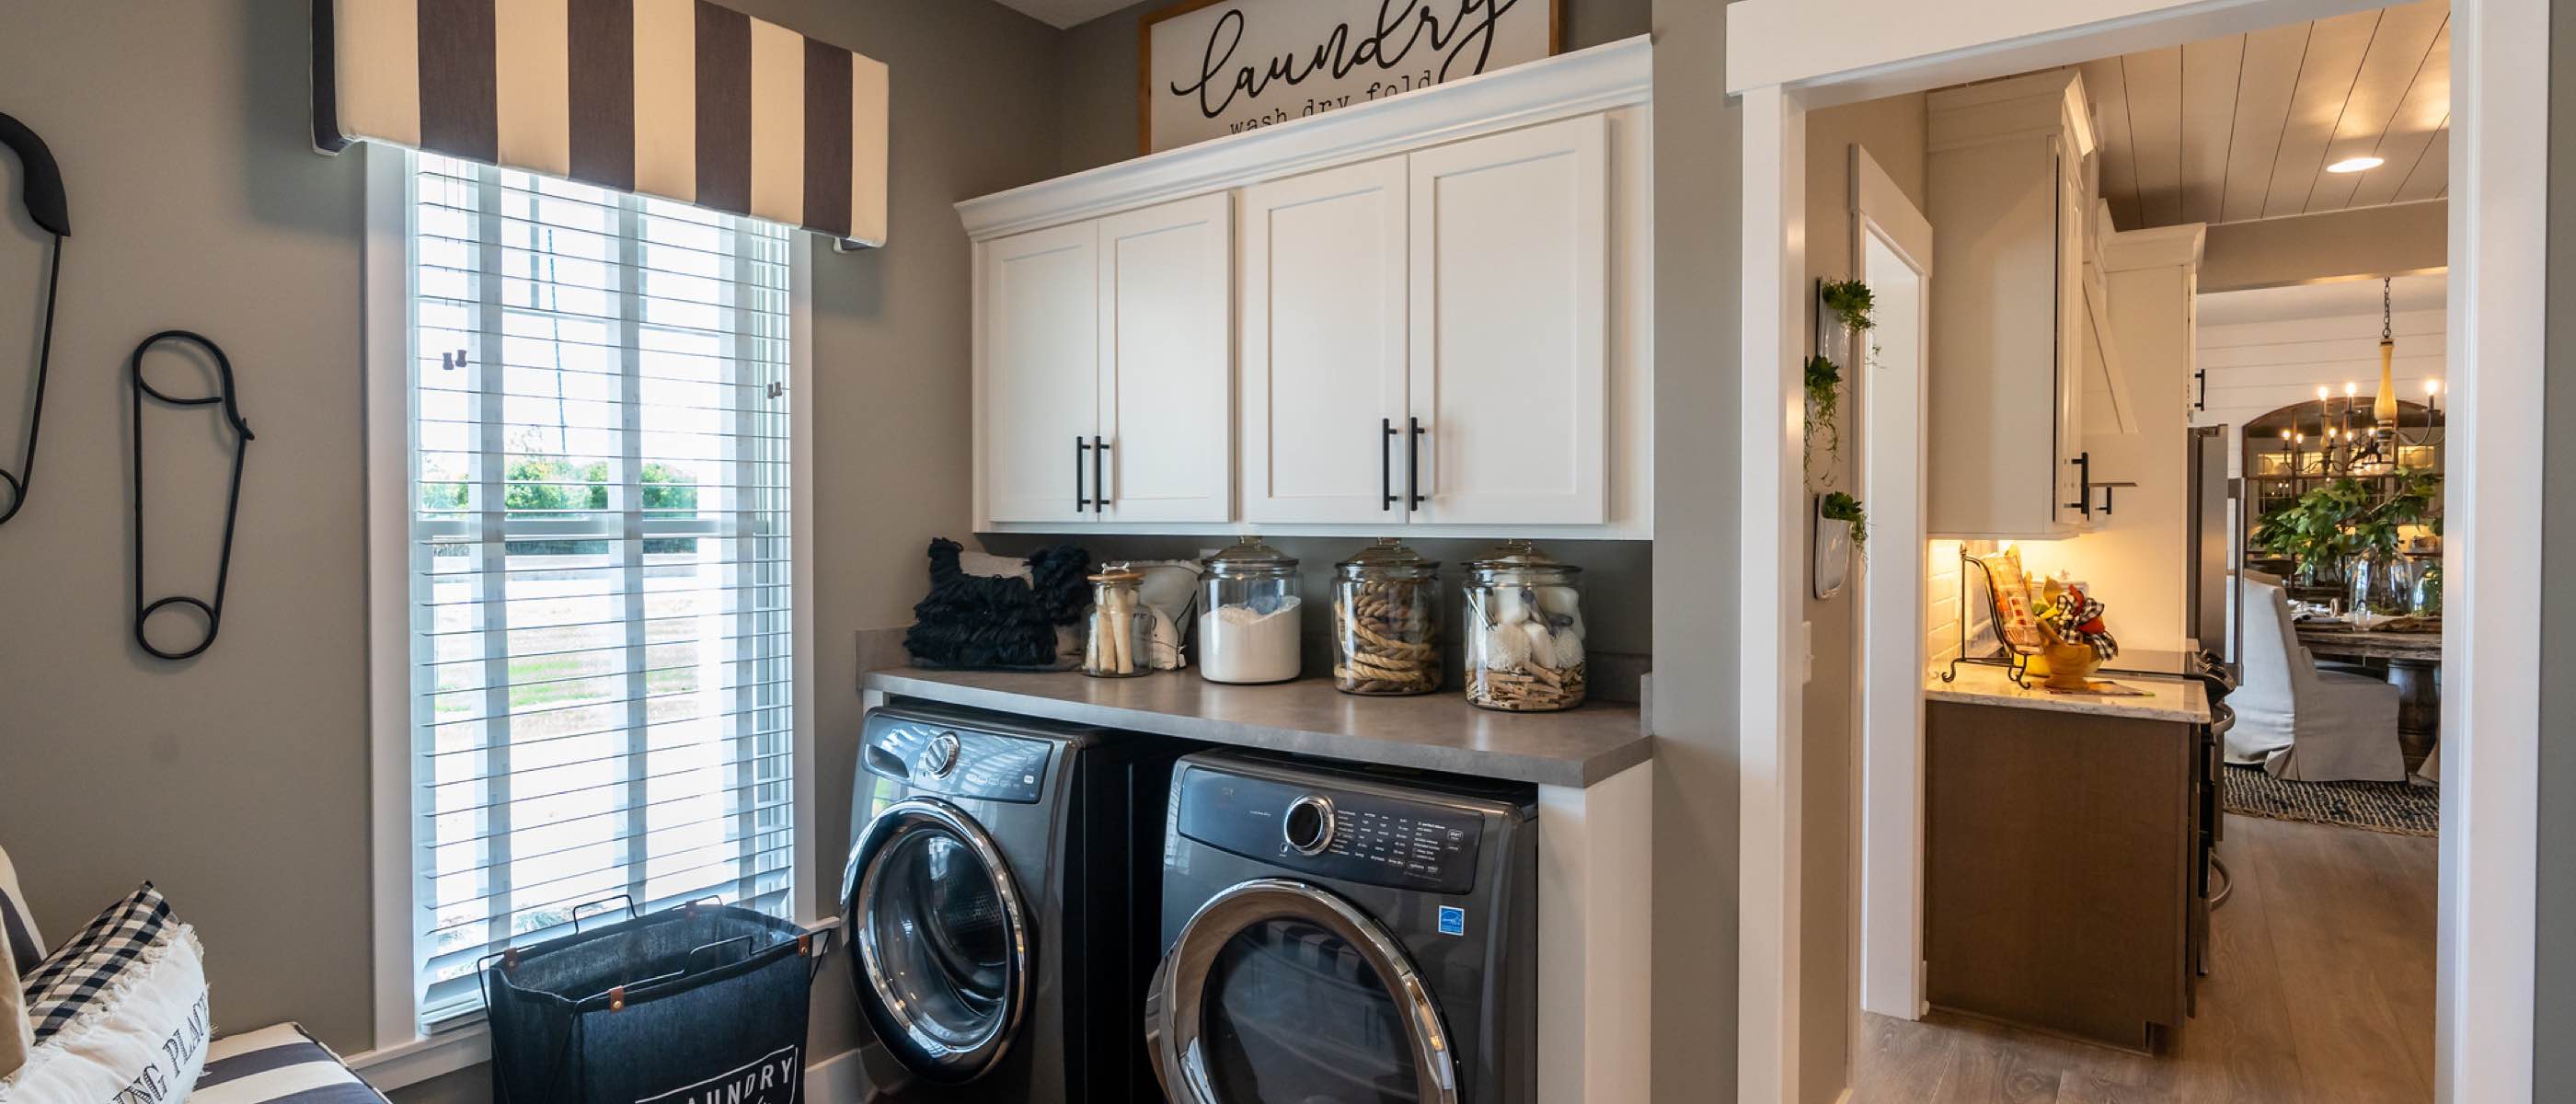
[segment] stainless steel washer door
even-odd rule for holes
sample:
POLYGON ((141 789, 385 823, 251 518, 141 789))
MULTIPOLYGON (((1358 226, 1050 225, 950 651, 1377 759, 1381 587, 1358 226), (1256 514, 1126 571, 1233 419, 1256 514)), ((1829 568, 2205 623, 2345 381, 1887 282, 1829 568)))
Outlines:
POLYGON ((969 816, 944 802, 916 798, 890 806, 872 821, 852 848, 844 879, 844 904, 853 947, 852 969, 860 1003, 886 1047, 908 1068, 925 1078, 946 1082, 969 1081, 990 1069, 1006 1052, 1025 1011, 1033 943, 1025 900, 995 842, 969 816))
POLYGON ((1235 885, 1198 910, 1157 970, 1149 998, 1147 1031, 1158 1075, 1175 1104, 1247 1104, 1287 1100, 1303 1104, 1454 1104, 1459 1098, 1454 1048, 1436 1002, 1403 948, 1359 908, 1323 889, 1287 879, 1259 879, 1235 885))

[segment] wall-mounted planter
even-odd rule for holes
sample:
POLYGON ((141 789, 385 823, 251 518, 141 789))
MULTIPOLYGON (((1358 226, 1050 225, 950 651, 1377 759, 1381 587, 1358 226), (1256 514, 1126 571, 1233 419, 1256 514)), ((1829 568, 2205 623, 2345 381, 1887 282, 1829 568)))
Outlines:
POLYGON ((1824 496, 1815 496, 1813 509, 1814 529, 1812 574, 1814 596, 1820 600, 1834 598, 1847 583, 1854 549, 1853 522, 1826 516, 1824 496))

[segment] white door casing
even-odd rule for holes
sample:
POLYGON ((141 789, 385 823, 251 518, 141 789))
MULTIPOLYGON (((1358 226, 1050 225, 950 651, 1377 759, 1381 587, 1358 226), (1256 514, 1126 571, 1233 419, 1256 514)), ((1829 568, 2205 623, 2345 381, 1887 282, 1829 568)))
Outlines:
POLYGON ((997 521, 1038 522, 1079 521, 1090 516, 1079 500, 1090 497, 1090 461, 1076 446, 1100 431, 1097 418, 1099 375, 1097 229, 1086 222, 994 240, 981 246, 983 350, 980 365, 982 479, 987 516, 997 521))
POLYGON ((1598 524, 1607 520, 1608 120, 1594 115, 1422 150, 1410 156, 1412 314, 1409 407, 1423 432, 1419 455, 1423 522, 1454 524, 1598 524))
POLYGON ((1406 416, 1408 175, 1400 155, 1253 186, 1242 190, 1239 236, 1241 307, 1240 409, 1242 513, 1246 523, 1402 523, 1404 505, 1387 497, 1402 492, 1402 441, 1385 435, 1386 427, 1402 428, 1406 416))
POLYGON ((1121 521, 1229 521, 1233 508, 1232 307, 1233 255, 1232 198, 1222 192, 1112 216, 1098 221, 1099 436, 1110 451, 1095 462, 1105 477, 1092 496, 1108 502, 1094 516, 1121 521))
POLYGON ((1933 227, 1865 150, 1851 148, 1852 265, 1873 293, 1875 329, 1863 336, 1866 370, 1857 435, 1863 441, 1861 487, 1875 538, 1861 567, 1861 772, 1858 837, 1861 868, 1859 998, 1863 1010, 1912 1020, 1922 1015, 1923 681, 1926 663, 1922 615, 1926 574, 1929 333, 1933 227))

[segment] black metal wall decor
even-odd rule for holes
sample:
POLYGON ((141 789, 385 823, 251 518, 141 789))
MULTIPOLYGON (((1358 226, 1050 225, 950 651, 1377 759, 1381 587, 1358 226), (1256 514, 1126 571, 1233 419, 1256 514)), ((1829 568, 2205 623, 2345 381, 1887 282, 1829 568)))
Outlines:
POLYGON ((219 632, 229 574, 229 565, 238 514, 241 483, 248 443, 255 437, 240 413, 235 378, 228 358, 217 344, 195 332, 173 329, 157 333, 136 346, 128 364, 132 389, 133 503, 134 640, 147 652, 157 658, 174 661, 192 658, 211 648, 219 632), (143 413, 146 397, 172 406, 193 407, 221 404, 222 416, 236 434, 219 569, 212 601, 177 594, 147 602, 145 598, 144 449, 143 413), (151 386, 144 374, 144 354, 165 341, 193 344, 210 356, 216 369, 218 394, 200 397, 176 397, 151 386), (147 638, 146 627, 153 614, 173 605, 193 607, 205 618, 204 636, 194 647, 174 652, 157 647, 147 638))
POLYGON ((52 255, 24 456, 15 474, 0 468, 0 483, 5 483, 9 499, 0 506, 0 524, 5 524, 20 511, 29 492, 41 424, 61 271, 63 243, 69 234, 66 195, 59 167, 43 140, 14 117, 0 112, 0 142, 15 153, 22 164, 22 202, 32 220, 55 238, 52 255))

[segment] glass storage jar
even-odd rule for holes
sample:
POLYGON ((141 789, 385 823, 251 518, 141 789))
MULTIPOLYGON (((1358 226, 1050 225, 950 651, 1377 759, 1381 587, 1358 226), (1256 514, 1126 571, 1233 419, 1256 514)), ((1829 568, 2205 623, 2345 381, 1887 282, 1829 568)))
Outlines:
POLYGON ((1204 609, 1198 625, 1200 674, 1209 681, 1224 683, 1268 683, 1294 680, 1301 673, 1300 588, 1298 561, 1263 543, 1258 536, 1246 536, 1202 561, 1207 573, 1203 585, 1204 609))
POLYGON ((1394 538, 1382 538, 1337 566, 1331 633, 1336 687, 1345 693, 1394 696, 1432 693, 1440 687, 1441 671, 1438 565, 1394 538))
POLYGON ((1522 539, 1503 543, 1484 559, 1469 562, 1463 594, 1463 667, 1468 701, 1482 708, 1511 711, 1554 711, 1578 706, 1586 697, 1585 629, 1576 581, 1581 569, 1553 560, 1522 539))
POLYGON ((1139 600, 1139 586, 1144 576, 1123 564, 1104 564, 1101 572, 1087 577, 1093 588, 1093 607, 1088 624, 1082 669, 1085 674, 1097 677, 1133 677, 1150 673, 1152 617, 1139 600))

